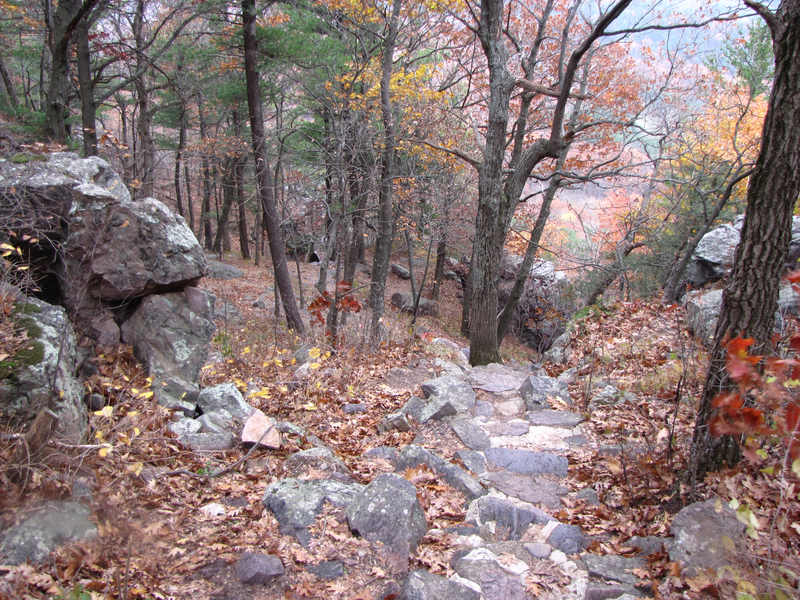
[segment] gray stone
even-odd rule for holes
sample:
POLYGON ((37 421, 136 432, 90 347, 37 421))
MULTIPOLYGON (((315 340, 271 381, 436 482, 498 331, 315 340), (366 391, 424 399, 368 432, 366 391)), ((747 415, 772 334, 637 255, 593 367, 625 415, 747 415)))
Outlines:
POLYGON ((459 450, 454 453, 455 457, 463 462, 465 467, 471 472, 479 474, 484 473, 486 469, 486 461, 484 456, 480 452, 469 450, 459 450))
POLYGON ((532 376, 527 378, 519 388, 519 394, 525 402, 528 410, 537 410, 548 409, 552 407, 550 402, 555 399, 560 400, 570 405, 573 403, 569 393, 567 384, 554 378, 543 376, 532 376))
POLYGON ((411 431, 411 425, 403 412, 398 412, 392 413, 386 415, 378 427, 379 431, 385 431, 396 430, 405 432, 406 431, 411 431))
POLYGON ((574 554, 583 551, 586 547, 588 543, 588 538, 582 531, 579 526, 573 525, 562 524, 557 526, 551 533, 547 540, 550 545, 566 554, 574 554))
POLYGON ((290 477, 297 477, 308 478, 312 472, 316 472, 315 479, 333 479, 348 483, 353 481, 352 473, 343 461, 334 455, 330 449, 317 447, 307 450, 297 452, 287 457, 284 463, 284 469, 290 477))
POLYGON ((133 345, 135 355, 148 369, 149 374, 158 379, 167 377, 188 382, 196 382, 200 371, 206 360, 209 346, 215 331, 213 319, 213 296, 197 288, 188 287, 181 292, 147 296, 129 319, 121 327, 124 341, 133 345))
POLYGON ((400 453, 395 471, 401 473, 410 467, 417 467, 424 464, 445 480, 448 484, 464 494, 469 501, 481 496, 487 493, 484 487, 461 468, 422 448, 413 444, 405 447, 400 453))
POLYGON ((343 411, 345 414, 349 414, 366 413, 367 409, 366 405, 359 403, 348 403, 343 406, 343 411))
POLYGON ((568 428, 573 428, 583 421, 584 417, 580 414, 566 411, 544 410, 528 412, 526 416, 529 422, 535 426, 544 426, 568 428))
POLYGON ((565 486, 543 479, 517 475, 503 471, 486 473, 481 476, 482 481, 495 487, 502 492, 528 503, 545 506, 549 509, 560 509, 562 505, 561 500, 570 491, 565 486))
POLYGON ((540 475, 544 473, 551 473, 563 477, 567 477, 568 460, 564 457, 548 453, 511 448, 490 448, 484 453, 488 461, 501 468, 514 473, 540 475))
POLYGON ((239 324, 245 323, 240 311, 234 304, 227 300, 220 301, 216 301, 214 311, 214 320, 224 320, 226 323, 239 324))
POLYGON ((79 503, 73 502, 50 502, 34 510, 20 523, 7 529, 2 535, 0 546, 0 557, 4 564, 18 565, 27 561, 34 562, 41 562, 60 545, 70 542, 93 539, 97 534, 97 527, 89 518, 91 511, 79 503))
POLYGON ((423 570, 417 570, 410 572, 404 583, 398 600, 479 600, 480 593, 461 584, 423 570))
POLYGON ((482 451, 487 449, 491 446, 489 437, 483 429, 469 419, 458 419, 450 422, 451 427, 459 438, 469 449, 477 451, 482 451))
POLYGON ((494 408, 492 404, 488 402, 481 400, 477 400, 473 412, 474 416, 478 417, 481 416, 489 418, 493 416, 494 412, 494 408))
POLYGON ((288 421, 278 421, 276 424, 276 429, 280 432, 285 434, 294 435, 300 437, 305 437, 306 431, 304 427, 295 424, 288 421))
POLYGON ((326 502, 345 509, 365 486, 355 483, 344 483, 328 479, 303 481, 289 477, 269 485, 265 491, 262 502, 275 516, 278 521, 281 533, 294 535, 304 546, 308 546, 311 539, 309 528, 321 512, 326 502))
POLYGON ((588 506, 598 506, 600 503, 599 498, 597 494, 594 489, 588 487, 578 491, 576 495, 576 499, 580 500, 584 500, 588 506))
POLYGON ((716 570, 729 563, 726 547, 740 544, 745 527, 737 518, 734 511, 724 502, 714 498, 706 501, 692 504, 682 509, 673 520, 670 531, 674 537, 669 552, 671 561, 683 563, 685 568, 691 572, 696 569, 712 568, 716 570))
POLYGON ((85 330, 86 335, 95 341, 97 345, 104 346, 115 346, 119 344, 121 339, 121 335, 119 327, 110 313, 102 313, 90 319, 85 330))
MULTIPOLYGON (((414 309, 414 297, 410 294, 394 293, 391 298, 392 305, 398 308, 401 313, 412 314, 414 309)), ((417 314, 423 316, 438 316, 439 308, 438 302, 422 297, 418 299, 417 314)))
POLYGON ((82 442, 87 428, 86 410, 83 402, 84 388, 74 376, 77 365, 77 346, 75 333, 63 307, 53 306, 33 298, 28 298, 15 303, 12 315, 20 331, 25 330, 28 339, 18 352, 7 360, 20 365, 14 372, 14 377, 8 377, 0 381, 0 410, 4 419, 10 420, 14 426, 25 426, 36 417, 40 410, 48 407, 58 419, 55 430, 66 442, 77 444, 82 442), (30 359, 20 364, 19 357, 24 352, 30 359))
POLYGON ((526 421, 522 421, 518 419, 515 419, 507 422, 500 422, 492 424, 488 426, 489 432, 492 437, 501 436, 506 436, 515 437, 528 434, 530 430, 530 423, 526 421))
POLYGON ((525 543, 524 548, 529 552, 531 556, 537 559, 544 559, 548 557, 551 553, 553 549, 549 544, 545 543, 537 542, 539 543, 525 543))
POLYGON ((380 544, 380 551, 392 572, 396 573, 408 571, 409 555, 415 548, 427 531, 427 524, 424 512, 417 497, 416 488, 408 481, 397 474, 385 473, 379 475, 355 496, 346 511, 349 527, 373 544, 380 544))
POLYGON ((340 560, 332 560, 313 565, 307 565, 306 568, 309 572, 314 573, 318 578, 326 580, 332 580, 340 578, 345 575, 344 563, 340 560))
POLYGON ((154 381, 151 388, 154 392, 155 397, 159 404, 167 408, 180 411, 186 416, 193 418, 196 416, 196 402, 200 389, 198 385, 168 376, 163 375, 154 381))
POLYGON ((616 406, 621 404, 626 401, 636 401, 636 396, 630 392, 623 392, 612 385, 606 385, 602 390, 591 399, 588 406, 590 412, 599 407, 606 406, 616 406))
POLYGON ((421 416, 424 409, 426 408, 427 404, 423 399, 416 396, 411 396, 402 407, 399 412, 411 416, 417 423, 421 422, 421 416))
POLYGON ((167 425, 167 429, 173 433, 179 438, 182 438, 199 432, 203 424, 197 420, 189 418, 182 418, 182 419, 172 422, 167 425))
POLYGON ((185 435, 180 438, 180 442, 195 452, 212 452, 230 450, 236 446, 236 441, 232 433, 206 433, 200 432, 192 434, 185 435))
POLYGON ((628 558, 619 556, 609 555, 584 554, 581 557, 591 576, 598 577, 609 581, 613 581, 634 586, 644 582, 631 573, 635 569, 643 569, 646 565, 646 560, 639 558, 628 558))
POLYGON ((217 409, 206 413, 196 419, 196 422, 200 423, 201 427, 200 431, 209 433, 230 434, 232 435, 238 432, 240 425, 230 412, 224 409, 217 409))
POLYGON ((208 274, 206 275, 208 278, 220 280, 229 280, 244 277, 245 273, 240 269, 232 265, 225 264, 215 260, 207 260, 208 274))
POLYGON ((458 410, 447 397, 433 396, 425 408, 421 411, 420 416, 419 423, 424 424, 431 420, 440 420, 444 418, 458 414, 458 410))
POLYGON ((512 575, 499 568, 491 568, 481 572, 478 579, 482 592, 483 597, 488 599, 519 600, 529 600, 529 597, 522 585, 519 576, 512 575))
POLYGON ((518 390, 526 378, 526 374, 516 369, 495 363, 490 365, 474 367, 469 377, 469 381, 474 388, 494 393, 518 390))
POLYGON ((84 184, 73 189, 75 199, 70 213, 68 235, 63 244, 64 257, 61 290, 65 306, 74 314, 95 314, 98 307, 152 294, 178 292, 189 286, 193 286, 207 271, 203 250, 183 218, 175 214, 162 203, 152 198, 122 203, 106 192, 107 197, 101 198, 96 185, 84 184))
POLYGON ((475 404, 476 398, 475 393, 471 386, 466 382, 451 375, 448 375, 424 382, 421 387, 426 399, 431 400, 431 396, 448 399, 459 412, 468 412, 475 404))
POLYGON ((464 521, 480 526, 490 522, 495 522, 495 535, 497 540, 509 541, 516 541, 520 539, 530 525, 538 523, 546 518, 546 513, 527 503, 494 496, 484 496, 471 503, 464 521))
POLYGON ((206 413, 222 410, 225 410, 237 419, 246 420, 254 410, 252 406, 246 402, 235 384, 231 383, 224 383, 203 389, 199 394, 196 400, 197 405, 206 413))
POLYGON ((393 464, 396 464, 400 452, 395 448, 387 446, 380 446, 366 451, 363 455, 370 458, 376 458, 388 461, 393 464))
POLYGON ((660 553, 664 548, 668 551, 672 543, 672 539, 662 538, 654 536, 641 537, 639 536, 634 536, 625 543, 625 546, 633 548, 639 548, 640 550, 637 555, 642 556, 648 556, 655 553, 660 553))
POLYGON ((284 574, 284 567, 280 558, 276 555, 260 553, 252 553, 246 550, 237 563, 236 568, 236 572, 237 576, 242 583, 250 585, 261 585, 273 578, 284 574))
POLYGON ((394 262, 391 266, 391 272, 400 278, 405 280, 409 280, 411 278, 411 274, 409 270, 405 267, 394 262))
POLYGON ((632 586, 594 581, 590 580, 586 587, 584 600, 636 600, 645 596, 632 586))

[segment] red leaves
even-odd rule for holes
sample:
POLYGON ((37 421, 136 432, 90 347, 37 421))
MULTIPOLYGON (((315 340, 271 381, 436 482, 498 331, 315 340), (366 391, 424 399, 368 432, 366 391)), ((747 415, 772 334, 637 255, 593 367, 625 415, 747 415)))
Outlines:
MULTIPOLYGON (((337 309, 341 312, 352 312, 356 313, 360 312, 362 306, 357 297, 353 294, 351 285, 347 281, 342 281, 337 284, 336 305, 337 309)), ((332 304, 332 299, 331 294, 327 291, 324 292, 309 304, 308 310, 314 317, 311 323, 318 322, 323 325, 325 321, 322 315, 323 311, 327 310, 332 304)))

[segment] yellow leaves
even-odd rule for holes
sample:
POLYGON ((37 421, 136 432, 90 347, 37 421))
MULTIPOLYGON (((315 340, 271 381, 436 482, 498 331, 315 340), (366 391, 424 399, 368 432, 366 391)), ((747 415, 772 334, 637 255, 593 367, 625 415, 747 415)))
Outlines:
POLYGON ((321 349, 315 347, 309 350, 309 357, 313 359, 314 359, 318 358, 321 354, 321 349))
POLYGON ((106 418, 110 418, 112 416, 113 412, 113 407, 111 406, 106 406, 101 409, 102 410, 96 411, 95 410, 94 415, 99 416, 106 418))

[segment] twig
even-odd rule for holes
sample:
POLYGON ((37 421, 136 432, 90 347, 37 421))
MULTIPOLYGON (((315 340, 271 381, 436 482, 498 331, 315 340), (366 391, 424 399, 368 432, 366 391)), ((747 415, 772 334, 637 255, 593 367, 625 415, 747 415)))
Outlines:
POLYGON ((682 383, 684 375, 681 373, 677 386, 675 397, 675 408, 671 425, 668 443, 668 463, 670 463, 673 452, 673 439, 675 426, 680 404, 682 383))

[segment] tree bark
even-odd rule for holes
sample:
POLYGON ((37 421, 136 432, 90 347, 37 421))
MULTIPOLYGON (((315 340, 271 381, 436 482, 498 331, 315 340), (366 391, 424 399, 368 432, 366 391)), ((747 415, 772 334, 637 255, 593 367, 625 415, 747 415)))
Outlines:
POLYGON ((756 340, 752 350, 759 354, 768 352, 778 303, 780 277, 791 239, 793 209, 800 193, 800 0, 784 0, 775 14, 761 4, 745 0, 746 4, 758 12, 766 21, 772 34, 775 59, 775 74, 762 134, 762 142, 755 168, 748 185, 746 214, 740 241, 735 253, 733 270, 724 289, 722 309, 717 325, 709 364, 694 433, 690 466, 693 484, 706 473, 736 463, 739 457, 737 441, 729 437, 712 438, 707 427, 714 414, 713 400, 719 393, 733 387, 725 370, 725 349, 721 346, 726 338, 740 336, 756 340))
POLYGON ((259 85, 259 74, 257 68, 258 47, 256 35, 256 23, 255 0, 242 0, 245 69, 249 115, 258 182, 258 190, 264 212, 269 240, 269 245, 275 276, 276 286, 279 292, 286 316, 288 327, 301 335, 304 331, 304 325, 297 305, 292 287, 285 255, 283 240, 270 178, 270 169, 267 155, 263 115, 259 85))
POLYGON ((81 110, 84 156, 98 156, 98 141, 96 127, 96 119, 97 105, 94 98, 94 88, 91 76, 91 57, 89 43, 89 31, 91 25, 88 14, 80 22, 76 29, 76 52, 79 92, 81 103, 81 110))
POLYGON ((393 0, 392 10, 385 38, 381 66, 380 96, 382 117, 385 133, 381 180, 379 191, 379 201, 376 243, 373 264, 369 302, 372 317, 370 335, 371 341, 375 346, 380 340, 380 322, 383 314, 385 290, 388 273, 393 233, 393 217, 392 213, 396 144, 395 120, 392 108, 390 85, 393 63, 393 56, 398 30, 398 24, 401 0, 393 0))
POLYGON ((19 102, 18 95, 15 84, 5 62, 4 58, 0 53, 0 73, 2 76, 9 98, 11 104, 14 109, 19 108, 19 102))

